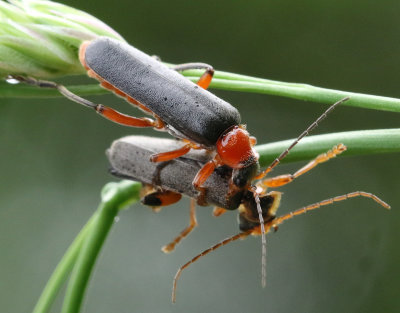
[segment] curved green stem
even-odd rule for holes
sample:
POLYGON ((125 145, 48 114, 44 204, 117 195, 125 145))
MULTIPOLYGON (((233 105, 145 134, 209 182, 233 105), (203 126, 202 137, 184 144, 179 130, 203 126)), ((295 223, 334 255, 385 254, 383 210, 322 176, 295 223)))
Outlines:
POLYGON ((34 308, 33 313, 44 313, 48 312, 58 293, 63 284, 66 280, 74 265, 81 249, 83 242, 93 226, 96 215, 96 212, 89 220, 74 240, 66 252, 53 272, 44 289, 35 307, 34 308))
MULTIPOLYGON (((324 88, 303 84, 288 84, 284 85, 267 82, 262 83, 241 81, 234 81, 223 79, 214 79, 210 86, 212 88, 235 91, 249 92, 266 94, 291 98, 301 100, 327 104, 331 104, 345 97, 349 96, 350 100, 346 101, 343 105, 379 110, 395 112, 400 112, 400 99, 365 94, 343 91, 324 88)), ((191 79, 194 81, 197 79, 191 79)))
POLYGON ((98 255, 101 249, 118 212, 127 205, 138 200, 139 196, 140 184, 136 182, 124 181, 117 183, 109 183, 103 188, 102 197, 102 201, 98 209, 95 220, 90 232, 85 239, 70 278, 63 304, 62 313, 78 313, 80 309, 89 279, 98 255))
POLYGON ((118 212, 118 207, 113 203, 102 203, 98 209, 98 214, 95 220, 95 223, 92 230, 85 240, 73 271, 65 296, 62 312, 67 313, 79 312, 90 275, 98 254, 118 212))

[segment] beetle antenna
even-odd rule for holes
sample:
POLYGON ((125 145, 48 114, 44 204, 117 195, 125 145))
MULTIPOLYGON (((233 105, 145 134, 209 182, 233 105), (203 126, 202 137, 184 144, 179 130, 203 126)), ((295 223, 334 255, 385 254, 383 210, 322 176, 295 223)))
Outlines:
POLYGON ((222 246, 239 239, 243 239, 245 238, 253 232, 253 228, 244 232, 242 232, 228 238, 205 250, 193 258, 188 262, 179 268, 173 280, 172 301, 174 303, 176 302, 176 298, 177 282, 181 275, 182 271, 190 265, 195 262, 200 258, 206 255, 222 246))
POLYGON ((261 284, 263 288, 266 286, 266 275, 267 249, 266 236, 264 222, 262 211, 260 203, 259 194, 255 191, 253 192, 257 208, 257 212, 258 212, 261 231, 262 247, 261 269, 261 284))
POLYGON ((353 192, 331 198, 309 205, 291 212, 282 216, 276 218, 270 222, 274 228, 281 224, 286 220, 290 219, 296 216, 301 215, 309 211, 317 209, 323 206, 329 205, 335 202, 343 201, 352 198, 361 196, 372 199, 380 205, 387 209, 392 208, 388 204, 375 195, 367 192, 360 191, 353 192))
POLYGON ((269 165, 267 169, 260 173, 255 179, 261 179, 264 177, 287 156, 290 150, 297 145, 297 144, 301 139, 309 134, 313 129, 317 127, 320 122, 326 118, 329 113, 335 109, 335 107, 350 99, 350 97, 346 97, 342 99, 333 104, 306 129, 301 135, 297 137, 291 145, 284 151, 269 165))

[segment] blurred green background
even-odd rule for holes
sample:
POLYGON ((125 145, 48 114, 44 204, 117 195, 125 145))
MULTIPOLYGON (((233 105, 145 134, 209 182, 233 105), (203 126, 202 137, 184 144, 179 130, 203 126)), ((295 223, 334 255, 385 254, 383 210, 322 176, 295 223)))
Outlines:
MULTIPOLYGON (((400 233, 399 154, 339 158, 321 166, 281 190, 285 193, 279 212, 284 213, 319 200, 357 190, 375 193, 393 206, 389 213, 369 199, 353 199, 289 221, 268 237, 267 288, 260 287, 260 238, 252 238, 229 245, 203 259, 184 272, 180 281, 176 306, 170 303, 172 279, 178 267, 199 252, 222 239, 238 232, 235 211, 216 219, 211 216, 211 208, 201 207, 198 211, 199 227, 170 255, 164 255, 159 249, 188 224, 188 199, 157 214, 138 204, 121 214, 105 245, 88 289, 83 312, 399 312, 400 253, 398 249, 400 233)), ((84 1, 73 0, 65 3, 93 14, 118 31, 129 43, 150 54, 155 54, 172 63, 199 61, 210 63, 217 69, 277 80, 308 83, 324 87, 400 98, 400 2, 396 0, 276 1, 206 1, 84 1)), ((97 207, 102 186, 115 179, 107 173, 108 165, 104 152, 114 139, 130 134, 169 136, 152 130, 130 129, 110 123, 75 103, 61 98, 37 100, 2 99, 0 107, 0 312, 30 312, 50 274, 72 240, 97 207)), ((237 107, 250 132, 262 143, 295 137, 326 108, 322 105, 271 96, 215 91, 220 96, 237 107)), ((340 106, 313 134, 351 130, 399 127, 400 116, 396 114, 340 106)), ((132 114, 138 113, 114 95, 90 98, 132 114)), ((281 165, 274 173, 292 172, 303 164, 281 165)), ((66 81, 75 84, 90 79, 74 77, 66 81)), ((52 312, 59 312, 60 297, 52 312)))

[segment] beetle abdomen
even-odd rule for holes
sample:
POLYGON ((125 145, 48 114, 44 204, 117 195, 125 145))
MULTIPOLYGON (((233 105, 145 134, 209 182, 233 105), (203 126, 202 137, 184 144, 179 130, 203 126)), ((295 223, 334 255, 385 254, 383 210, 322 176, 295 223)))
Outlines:
POLYGON ((86 47, 85 60, 87 66, 103 79, 124 93, 142 103, 163 120, 166 124, 170 125, 189 139, 203 145, 213 147, 221 134, 230 127, 240 123, 240 114, 233 106, 193 83, 178 73, 148 55, 129 45, 110 38, 101 37, 93 41, 86 47))

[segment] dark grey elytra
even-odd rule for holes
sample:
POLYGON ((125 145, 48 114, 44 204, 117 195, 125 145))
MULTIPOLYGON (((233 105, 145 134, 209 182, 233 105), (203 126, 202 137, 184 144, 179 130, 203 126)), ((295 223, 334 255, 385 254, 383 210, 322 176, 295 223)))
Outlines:
POLYGON ((91 42, 86 48, 85 59, 87 66, 105 80, 129 96, 142 103, 162 119, 164 123, 170 126, 171 133, 178 137, 184 137, 207 147, 213 148, 221 135, 231 127, 240 124, 240 113, 228 103, 193 83, 183 76, 150 56, 127 44, 110 38, 101 37, 91 42))
MULTIPOLYGON (((210 160, 210 154, 203 150, 193 150, 184 156, 167 162, 155 163, 149 161, 151 154, 178 148, 181 144, 178 140, 141 136, 129 136, 114 141, 108 150, 107 155, 111 168, 111 173, 117 176, 142 182, 148 184, 155 185, 164 189, 184 194, 192 198, 198 199, 199 193, 193 186, 192 182, 194 177, 203 164, 210 160)), ((241 191, 234 195, 227 196, 229 192, 229 182, 230 176, 218 171, 214 171, 204 186, 208 189, 205 198, 205 204, 214 205, 225 208, 229 210, 235 210, 239 205, 243 196, 241 191)))

